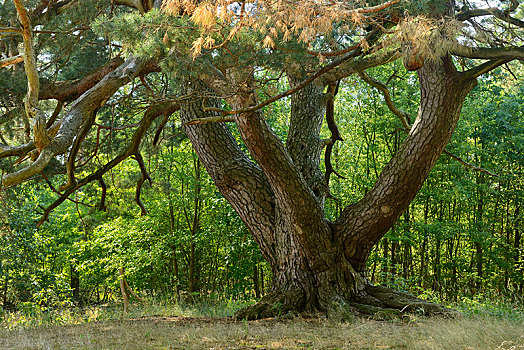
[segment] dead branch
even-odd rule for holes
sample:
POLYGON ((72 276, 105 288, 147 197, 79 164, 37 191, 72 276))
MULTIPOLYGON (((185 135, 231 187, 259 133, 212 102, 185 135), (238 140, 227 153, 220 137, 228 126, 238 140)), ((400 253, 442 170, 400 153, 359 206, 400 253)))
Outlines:
POLYGON ((327 142, 326 146, 324 164, 325 162, 325 180, 327 185, 329 185, 330 178, 331 174, 334 174, 341 178, 346 179, 341 175, 334 169, 332 165, 331 158, 332 151, 336 141, 344 141, 340 134, 338 127, 336 124, 334 116, 334 98, 338 92, 339 82, 335 84, 328 85, 328 96, 326 107, 326 121, 331 134, 331 138, 327 142))
POLYGON ((57 105, 56 105, 54 110, 53 113, 48 121, 47 120, 46 127, 49 128, 56 122, 56 121, 64 105, 64 102, 59 100, 58 99, 57 105))
POLYGON ((408 114, 402 111, 395 106, 392 100, 387 86, 379 81, 372 78, 364 71, 358 73, 361 78, 368 84, 378 89, 382 94, 384 98, 387 105, 391 112, 398 116, 402 123, 402 124, 406 130, 410 130, 411 128, 408 122, 408 114))
POLYGON ((67 183, 61 186, 60 186, 59 190, 62 191, 73 185, 76 181, 75 176, 75 165, 76 157, 85 138, 91 129, 96 117, 96 111, 94 111, 90 117, 86 121, 83 126, 79 134, 75 139, 73 145, 71 149, 66 163, 67 175, 67 183))
POLYGON ((140 198, 141 190, 143 183, 147 180, 148 180, 150 185, 152 185, 152 180, 145 166, 142 155, 138 152, 134 155, 141 171, 142 175, 141 179, 138 181, 136 189, 135 197, 135 201, 140 208, 141 210, 141 215, 143 216, 147 214, 147 210, 142 202, 140 198))
MULTIPOLYGON (((163 118, 158 127, 153 139, 153 146, 156 146, 158 143, 160 136, 161 133, 168 121, 170 116, 172 115, 172 111, 171 113, 165 113, 163 118)), ((180 109, 180 105, 179 104, 173 107, 177 109, 175 110, 179 110, 180 109)))
POLYGON ((466 167, 471 169, 477 171, 481 172, 493 177, 497 177, 499 176, 483 168, 479 167, 467 162, 461 158, 457 156, 446 150, 442 152, 447 155, 453 159, 457 161, 466 167))

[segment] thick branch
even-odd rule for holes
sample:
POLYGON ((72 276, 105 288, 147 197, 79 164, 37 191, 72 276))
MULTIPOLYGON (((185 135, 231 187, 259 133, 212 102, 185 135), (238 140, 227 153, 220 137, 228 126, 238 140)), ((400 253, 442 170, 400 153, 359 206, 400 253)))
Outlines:
MULTIPOLYGON (((323 143, 320 137, 320 132, 325 113, 326 101, 326 97, 323 87, 312 83, 291 96, 291 111, 288 135, 286 142, 286 149, 294 164, 322 206, 329 191, 320 167, 320 157, 323 147, 323 143)), ((289 79, 290 86, 293 86, 301 81, 302 75, 295 76, 290 74, 289 79)))
POLYGON ((358 271, 363 271, 367 257, 373 246, 393 225, 400 214, 405 210, 420 188, 448 142, 457 123, 465 96, 475 85, 477 81, 462 78, 456 71, 450 58, 444 57, 441 63, 426 62, 418 72, 421 86, 421 103, 418 116, 406 139, 390 162, 386 165, 373 188, 357 203, 346 208, 335 224, 335 230, 345 248, 346 257, 358 271))
POLYGON ((42 83, 43 88, 39 96, 40 100, 55 99, 59 101, 66 102, 74 100, 91 88, 108 74, 116 69, 124 63, 123 59, 119 57, 113 59, 96 71, 80 79, 69 81, 50 82, 44 81, 42 83))
POLYGON ((264 117, 258 111, 248 114, 244 114, 237 117, 237 124, 241 135, 252 156, 260 166, 267 178, 275 196, 277 206, 286 218, 295 238, 303 251, 311 258, 311 268, 317 271, 323 271, 329 268, 329 256, 332 252, 333 247, 322 245, 330 243, 331 232, 324 219, 324 214, 320 204, 296 167, 278 136, 273 133, 264 117))
POLYGON ((32 141, 25 144, 18 146, 12 147, 0 144, 0 159, 3 158, 11 157, 16 156, 21 156, 35 149, 35 145, 33 141, 32 141))
POLYGON ((45 148, 49 143, 50 139, 46 132, 45 114, 39 109, 39 95, 40 85, 36 63, 36 58, 33 46, 32 35, 33 35, 29 16, 25 7, 20 0, 13 0, 15 5, 20 22, 22 26, 22 32, 24 45, 23 58, 25 71, 27 78, 28 88, 25 100, 25 110, 28 117, 32 122, 35 144, 39 150, 45 148))
POLYGON ((475 17, 488 16, 493 16, 503 21, 521 28, 524 28, 524 22, 508 15, 516 9, 516 7, 512 7, 509 11, 503 11, 498 8, 471 9, 465 7, 457 14, 456 19, 460 21, 465 21, 475 17))
POLYGON ((508 62, 512 60, 510 59, 495 59, 486 62, 480 65, 461 73, 466 79, 473 80, 482 75, 487 73, 508 62))
POLYGON ((1 187, 5 188, 18 183, 24 180, 28 179, 42 171, 47 165, 55 155, 51 149, 47 148, 42 150, 37 159, 29 166, 4 176, 3 178, 3 182, 1 187))
POLYGON ((16 64, 24 61, 24 59, 23 55, 16 55, 18 56, 9 57, 5 59, 0 60, 0 68, 6 67, 10 65, 16 64))
POLYGON ((455 46, 451 51, 452 54, 457 56, 475 59, 515 59, 524 60, 524 47, 504 47, 488 48, 484 47, 476 48, 470 48, 464 45, 455 46))
MULTIPOLYGON (((404 132, 409 133, 411 126, 408 121, 410 116, 405 112, 397 108, 393 102, 390 95, 389 90, 386 85, 377 80, 370 77, 365 71, 359 74, 364 81, 373 86, 377 88, 383 95, 385 99, 387 107, 393 114, 397 115, 402 123, 404 128, 404 132)), ((473 170, 482 172, 491 176, 498 176, 487 170, 473 165, 465 161, 461 158, 457 156, 446 150, 442 152, 463 165, 473 170)))

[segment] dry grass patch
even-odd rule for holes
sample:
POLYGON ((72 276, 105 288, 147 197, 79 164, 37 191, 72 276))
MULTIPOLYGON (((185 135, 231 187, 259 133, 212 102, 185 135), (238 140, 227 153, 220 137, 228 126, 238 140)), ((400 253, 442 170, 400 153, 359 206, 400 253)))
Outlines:
POLYGON ((229 318, 216 319, 180 317, 150 316, 118 321, 108 321, 74 325, 39 327, 27 329, 0 330, 0 349, 9 349, 476 349, 524 349, 524 323, 490 318, 468 319, 419 319, 411 322, 393 321, 386 322, 363 319, 358 319, 351 323, 334 323, 324 319, 297 319, 283 322, 272 319, 248 322, 235 322, 229 318))

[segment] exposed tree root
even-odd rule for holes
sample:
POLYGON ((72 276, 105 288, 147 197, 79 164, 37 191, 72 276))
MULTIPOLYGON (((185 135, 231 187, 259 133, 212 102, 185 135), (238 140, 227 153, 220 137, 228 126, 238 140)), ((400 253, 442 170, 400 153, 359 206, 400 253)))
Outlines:
POLYGON ((458 311, 417 298, 407 293, 392 290, 387 287, 367 285, 364 289, 350 300, 336 295, 322 301, 318 298, 307 298, 303 290, 297 289, 288 290, 282 293, 274 292, 265 296, 257 303, 241 310, 235 315, 237 320, 252 320, 273 317, 287 317, 302 314, 320 313, 325 315, 329 318, 338 321, 345 321, 353 319, 358 314, 370 315, 377 319, 384 320, 398 318, 405 315, 414 314, 426 316, 434 316, 457 317, 461 315, 458 311))
POLYGON ((453 309, 449 308, 417 298, 407 293, 392 290, 382 286, 367 285, 362 293, 357 296, 354 301, 357 303, 384 309, 394 309, 398 310, 402 313, 413 313, 430 316, 436 315, 450 317, 456 317, 461 316, 459 312, 453 309))
POLYGON ((235 316, 236 320, 253 320, 272 317, 279 317, 290 314, 297 314, 305 311, 305 299, 303 291, 296 289, 292 289, 282 293, 274 292, 263 297, 260 301, 253 305, 242 309, 237 312, 235 316))

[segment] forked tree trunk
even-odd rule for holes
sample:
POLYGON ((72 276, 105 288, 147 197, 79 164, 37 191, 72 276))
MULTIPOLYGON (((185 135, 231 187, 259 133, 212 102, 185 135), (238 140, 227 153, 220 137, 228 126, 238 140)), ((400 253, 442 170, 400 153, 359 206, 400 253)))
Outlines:
MULTIPOLYGON (((200 158, 221 192, 232 205, 250 230, 272 268, 274 276, 273 290, 255 305, 239 312, 238 317, 253 319, 291 312, 318 311, 334 314, 348 312, 353 308, 366 312, 373 312, 386 308, 402 309, 406 311, 422 308, 429 313, 445 312, 443 308, 401 293, 394 293, 384 288, 371 286, 364 276, 366 260, 372 248, 391 227, 413 199, 448 142, 457 123, 463 100, 476 82, 462 77, 455 69, 450 58, 444 57, 440 62, 427 62, 419 72, 421 88, 421 103, 418 116, 408 136, 392 160, 387 164, 374 187, 358 202, 347 207, 336 222, 332 223, 325 219, 323 204, 326 193, 320 181, 318 163, 320 144, 319 134, 324 108, 318 104, 323 103, 322 87, 312 86, 293 98, 290 132, 286 145, 275 135, 261 113, 255 112, 237 116, 235 120, 243 140, 255 162, 250 161, 238 146, 225 124, 186 125, 185 129, 200 158)), ((181 110, 182 122, 209 116, 200 103, 185 104, 181 110)), ((252 96, 243 99, 252 104, 256 100, 252 96)))

